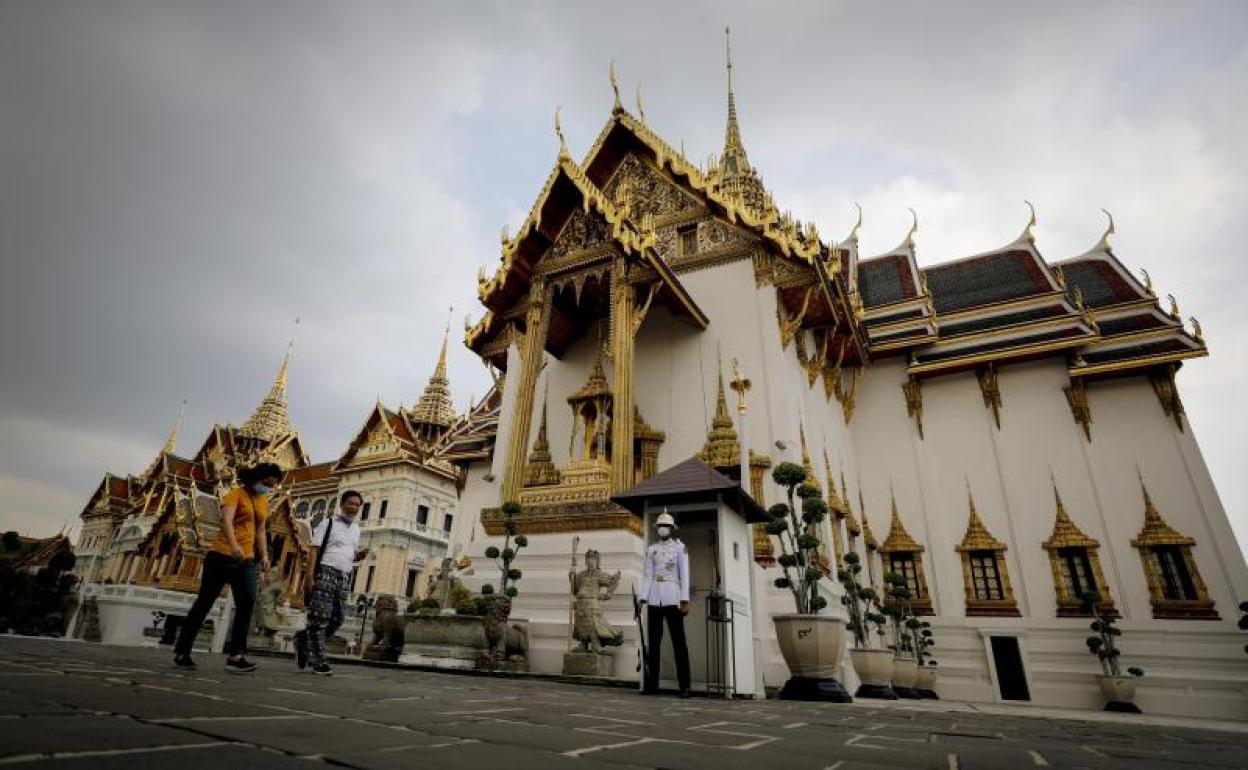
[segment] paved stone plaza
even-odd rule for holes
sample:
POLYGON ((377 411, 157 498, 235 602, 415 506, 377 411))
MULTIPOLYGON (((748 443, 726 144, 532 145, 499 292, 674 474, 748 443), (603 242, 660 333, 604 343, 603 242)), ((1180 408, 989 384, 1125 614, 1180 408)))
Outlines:
POLYGON ((1163 719, 1089 721, 989 713, 960 704, 835 705, 640 697, 630 689, 582 686, 531 679, 487 677, 341 665, 331 679, 298 673, 288 659, 256 658, 261 670, 247 677, 225 674, 221 656, 200 655, 201 670, 190 675, 170 669, 166 650, 107 647, 82 643, 0 637, 0 766, 65 768, 309 768, 309 761, 355 768, 633 768, 838 768, 974 768, 1083 767, 1091 768, 1248 767, 1248 732, 1177 727, 1163 719))

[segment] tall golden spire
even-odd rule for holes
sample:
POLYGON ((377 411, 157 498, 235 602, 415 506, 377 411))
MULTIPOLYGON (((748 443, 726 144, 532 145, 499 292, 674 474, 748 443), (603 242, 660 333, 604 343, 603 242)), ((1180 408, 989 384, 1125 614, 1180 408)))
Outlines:
POLYGON ((446 359, 449 335, 449 317, 448 317, 437 365, 411 415, 413 422, 437 429, 447 428, 454 422, 455 414, 447 370, 446 359))
POLYGON ((733 84, 733 71, 730 31, 726 26, 727 84, 727 122, 725 134, 725 143, 718 169, 722 191, 756 214, 761 215, 766 205, 766 193, 756 172, 750 164, 741 137, 733 84))
POLYGON ((186 403, 186 399, 181 402, 176 420, 169 433, 163 448, 163 453, 173 454, 176 450, 177 437, 183 422, 186 403))
POLYGON ((730 156, 734 161, 738 160, 748 167, 745 150, 741 139, 733 85, 733 71, 730 29, 725 26, 726 44, 727 82, 727 108, 728 112, 723 160, 728 161, 730 156))
POLYGON ((561 478, 560 473, 553 463, 549 448, 547 427, 548 383, 542 406, 541 418, 538 433, 524 470, 524 483, 526 487, 558 484, 561 478))
POLYGON ((741 447, 727 403, 721 359, 719 366, 717 401, 712 426, 700 455, 701 460, 714 468, 721 469, 739 468, 741 461, 741 447))
POLYGON ((802 467, 806 474, 805 484, 809 484, 813 486, 822 493, 822 487, 814 470, 807 444, 804 429, 804 424, 799 423, 799 428, 800 444, 802 456, 802 467))
POLYGON ((260 439, 270 442, 285 436, 293 434, 294 430, 289 420, 287 405, 287 383, 289 364, 292 357, 295 340, 292 336, 277 375, 266 396, 239 429, 239 434, 244 437, 260 439))

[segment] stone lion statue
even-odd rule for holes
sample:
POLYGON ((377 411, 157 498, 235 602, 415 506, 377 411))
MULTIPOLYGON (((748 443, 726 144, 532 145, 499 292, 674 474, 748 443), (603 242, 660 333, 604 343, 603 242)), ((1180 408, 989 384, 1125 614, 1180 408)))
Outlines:
POLYGON ((526 661, 529 644, 527 629, 518 624, 509 624, 511 605, 510 599, 505 597, 495 597, 488 604, 488 608, 483 622, 487 645, 487 654, 491 663, 505 661, 517 662, 526 661))
POLYGON ((383 596, 377 600, 375 607, 375 617, 373 623, 373 636, 372 641, 363 654, 366 659, 396 662, 402 651, 405 639, 405 624, 398 612, 399 608, 397 599, 392 596, 383 596))

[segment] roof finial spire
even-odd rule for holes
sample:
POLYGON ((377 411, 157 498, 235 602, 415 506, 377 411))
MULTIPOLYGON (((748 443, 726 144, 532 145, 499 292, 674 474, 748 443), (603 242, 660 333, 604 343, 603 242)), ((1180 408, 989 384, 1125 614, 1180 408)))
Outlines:
MULTIPOLYGON (((644 123, 646 122, 646 118, 641 92, 640 84, 637 85, 636 92, 636 106, 640 120, 644 123)), ((681 154, 683 158, 683 145, 682 147, 681 154)))
POLYGON ((732 70, 733 70, 730 32, 730 28, 725 26, 727 67, 727 94, 728 120, 724 153, 724 160, 728 159, 730 155, 738 153, 743 159, 745 154, 740 135, 734 94, 732 70))
MULTIPOLYGON (((293 332, 278 373, 268 393, 252 414, 238 430, 241 436, 264 439, 270 442, 294 432, 288 417, 286 392, 289 364, 292 357, 296 337, 293 332)), ((294 322, 297 329, 300 320, 297 316, 294 322)))
POLYGON ((1034 229, 1037 223, 1035 208, 1033 204, 1025 199, 1023 201, 1030 211, 1029 219, 1022 232, 1017 240, 1021 241, 1025 240, 1034 243, 1035 240, 1034 229))
POLYGON ((1108 217, 1108 225, 1101 238, 1097 248, 1108 252, 1110 249, 1109 237, 1115 233, 1115 226, 1112 214, 1105 208, 1100 209, 1108 217))
POLYGON ((614 95, 613 111, 619 111, 623 109, 621 101, 618 83, 615 70, 615 61, 612 59, 609 66, 609 79, 614 95))
POLYGON ((557 106, 555 113, 555 118, 554 122, 555 130, 560 142, 559 155, 560 158, 566 158, 570 157, 562 127, 560 118, 561 106, 557 106))
POLYGON ((170 430, 163 448, 163 453, 173 454, 176 449, 176 443, 179 432, 183 422, 185 409, 187 402, 184 398, 180 405, 175 423, 170 430))
POLYGON ((448 308, 448 319, 444 331, 444 336, 438 361, 435 372, 435 377, 446 378, 446 361, 448 345, 450 321, 454 311, 453 304, 448 308))

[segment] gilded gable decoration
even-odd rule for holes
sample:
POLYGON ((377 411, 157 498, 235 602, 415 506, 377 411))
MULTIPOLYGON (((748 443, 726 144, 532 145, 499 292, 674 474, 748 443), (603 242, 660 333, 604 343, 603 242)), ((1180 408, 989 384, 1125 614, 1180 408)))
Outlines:
POLYGON ((921 381, 911 376, 902 386, 903 394, 905 399, 908 416, 914 419, 920 440, 924 440, 923 425, 923 405, 921 381))
POLYGON ((1005 558, 1006 544, 995 539, 987 530, 977 511, 968 481, 967 489, 969 514, 967 529, 961 542, 955 549, 960 554, 962 562, 967 616, 1020 616, 1013 593, 1005 558))
POLYGON ((1152 386, 1165 415, 1173 419, 1180 433, 1184 430, 1183 418, 1185 414, 1184 406, 1180 397, 1175 378, 1177 367, 1174 363, 1167 366, 1151 371, 1149 376, 1152 386))
POLYGON ((1192 553, 1196 541, 1172 528, 1155 507, 1141 474, 1138 475, 1144 503, 1144 527, 1131 543, 1140 553, 1149 590, 1153 617, 1173 619, 1219 619, 1192 553))
POLYGON ((871 529, 869 522, 869 518, 863 497, 860 481, 858 494, 859 508, 862 518, 862 532, 864 540, 864 544, 869 552, 878 550, 879 547, 878 542, 871 529))
POLYGON ((991 410, 996 427, 1000 430, 1000 411, 1002 404, 1001 394, 995 365, 990 363, 977 370, 977 377, 985 406, 991 410))
POLYGON ((1089 537, 1076 526, 1065 508, 1055 481, 1051 478, 1055 501, 1055 520, 1053 532, 1042 546, 1049 554, 1057 600, 1057 613, 1058 617, 1089 616, 1091 611, 1084 606, 1083 594, 1095 590, 1101 597, 1098 607, 1106 614, 1115 612, 1114 605, 1101 565, 1098 552, 1099 542, 1089 537))
POLYGON ((1082 429, 1087 441, 1092 442, 1090 431, 1093 420, 1084 378, 1071 378, 1069 385, 1062 387, 1070 407, 1073 419, 1082 429))
POLYGON ((846 506, 837 490, 836 481, 832 473, 826 447, 823 451, 824 474, 828 481, 828 488, 826 500, 831 517, 831 525, 835 563, 839 570, 843 565, 843 559, 845 551, 844 537, 842 533, 842 521, 846 515, 846 506))
POLYGON ((862 529, 853 511, 850 500, 849 488, 846 481, 843 465, 840 470, 841 489, 843 494, 845 513, 844 515, 846 528, 850 536, 849 550, 853 550, 853 539, 861 533, 862 529))

